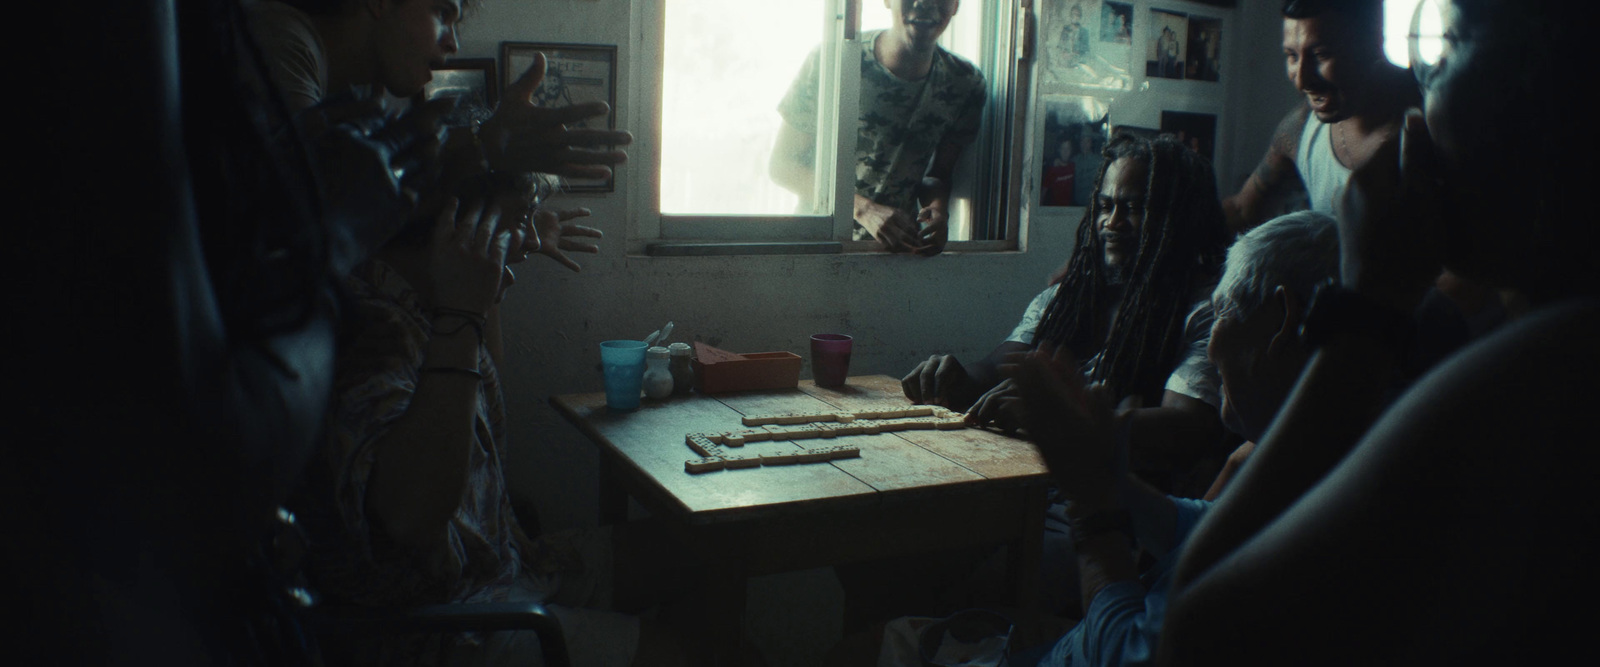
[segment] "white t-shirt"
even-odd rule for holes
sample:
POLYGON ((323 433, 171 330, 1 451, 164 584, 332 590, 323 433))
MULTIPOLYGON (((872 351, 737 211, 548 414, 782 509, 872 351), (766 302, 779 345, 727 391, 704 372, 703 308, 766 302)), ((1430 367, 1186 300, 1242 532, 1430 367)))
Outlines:
MULTIPOLYGON (((1186 318, 1184 334, 1187 349, 1166 382, 1165 389, 1202 401, 1221 410, 1220 376, 1206 354, 1214 314, 1207 289, 1200 294, 1208 295, 1198 300, 1186 318)), ((1021 320, 1006 340, 1031 345, 1045 313, 1059 288, 1059 283, 1046 288, 1031 301, 1021 320)), ((1091 374, 1102 357, 1103 351, 1083 363, 1082 370, 1086 375, 1091 374)))
POLYGON ((1332 125, 1324 124, 1313 115, 1307 118, 1295 161, 1296 167, 1305 186, 1311 210, 1337 217, 1337 206, 1342 200, 1351 175, 1351 170, 1340 163, 1334 153, 1332 141, 1332 125))

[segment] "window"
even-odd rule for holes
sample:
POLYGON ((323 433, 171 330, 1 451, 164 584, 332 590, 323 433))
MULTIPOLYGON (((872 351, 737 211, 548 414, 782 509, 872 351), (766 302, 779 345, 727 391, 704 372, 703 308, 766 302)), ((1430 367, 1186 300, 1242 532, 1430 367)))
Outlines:
POLYGON ((1426 63, 1430 64, 1437 60, 1443 49, 1443 29, 1440 0, 1384 0, 1384 49, 1389 61, 1400 68, 1411 66, 1410 38, 1415 29, 1419 51, 1418 56, 1426 63), (1418 25, 1413 25, 1414 20, 1418 20, 1418 25))
MULTIPOLYGON (((859 75, 857 37, 892 25, 889 10, 876 0, 793 0, 754 3, 748 0, 666 0, 636 3, 636 24, 643 27, 639 76, 640 118, 659 113, 660 125, 643 136, 630 153, 659 167, 630 189, 639 223, 634 236, 643 243, 692 241, 811 242, 816 252, 876 248, 875 241, 851 242, 859 75), (808 193, 805 179, 773 180, 772 157, 785 122, 777 109, 803 71, 817 77, 815 123, 800 130, 815 138, 807 153, 811 161, 808 193), (860 11, 859 31, 846 35, 848 10, 860 11)), ((977 140, 965 150, 956 171, 951 206, 951 241, 1009 238, 1005 170, 1000 167, 1011 137, 1006 117, 1012 107, 1011 6, 999 0, 965 0, 940 39, 941 46, 978 65, 985 78, 987 99, 977 140)))

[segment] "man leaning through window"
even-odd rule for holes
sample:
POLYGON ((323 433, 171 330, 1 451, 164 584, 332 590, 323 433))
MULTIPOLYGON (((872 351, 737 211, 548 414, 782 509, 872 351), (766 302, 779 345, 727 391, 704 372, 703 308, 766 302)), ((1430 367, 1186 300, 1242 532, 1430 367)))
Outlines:
MULTIPOLYGON (((856 160, 853 239, 875 238, 889 251, 933 255, 940 252, 946 243, 952 172, 960 156, 977 135, 985 96, 984 79, 972 63, 936 44, 959 7, 959 0, 885 0, 894 21, 889 29, 864 33, 860 39, 860 108, 856 160)), ((784 119, 770 165, 773 181, 800 195, 802 210, 809 210, 814 189, 815 135, 819 78, 819 51, 814 49, 778 108, 784 119)))

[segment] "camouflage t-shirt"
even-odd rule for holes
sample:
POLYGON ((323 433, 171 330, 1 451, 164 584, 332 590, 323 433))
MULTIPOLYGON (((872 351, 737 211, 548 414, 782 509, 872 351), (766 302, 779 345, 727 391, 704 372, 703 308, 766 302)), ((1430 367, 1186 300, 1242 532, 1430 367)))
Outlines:
MULTIPOLYGON (((873 46, 882 30, 863 34, 861 41, 860 109, 857 147, 856 193, 879 203, 901 209, 915 216, 919 211, 915 191, 925 175, 937 147, 942 143, 968 144, 977 136, 986 95, 983 76, 971 62, 938 47, 928 76, 912 82, 897 78, 876 59, 873 46)), ((817 113, 819 50, 814 48, 778 108, 786 123, 808 134, 815 133, 817 113)), ((872 239, 865 229, 856 225, 854 239, 872 239)))

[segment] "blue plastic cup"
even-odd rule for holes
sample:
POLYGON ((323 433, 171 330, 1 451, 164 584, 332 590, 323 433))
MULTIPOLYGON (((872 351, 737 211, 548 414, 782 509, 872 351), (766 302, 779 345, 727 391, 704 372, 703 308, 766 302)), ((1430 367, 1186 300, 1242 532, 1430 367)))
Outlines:
POLYGON ((641 404, 642 382, 647 346, 643 341, 623 340, 601 342, 603 374, 608 408, 615 410, 636 410, 641 404))

